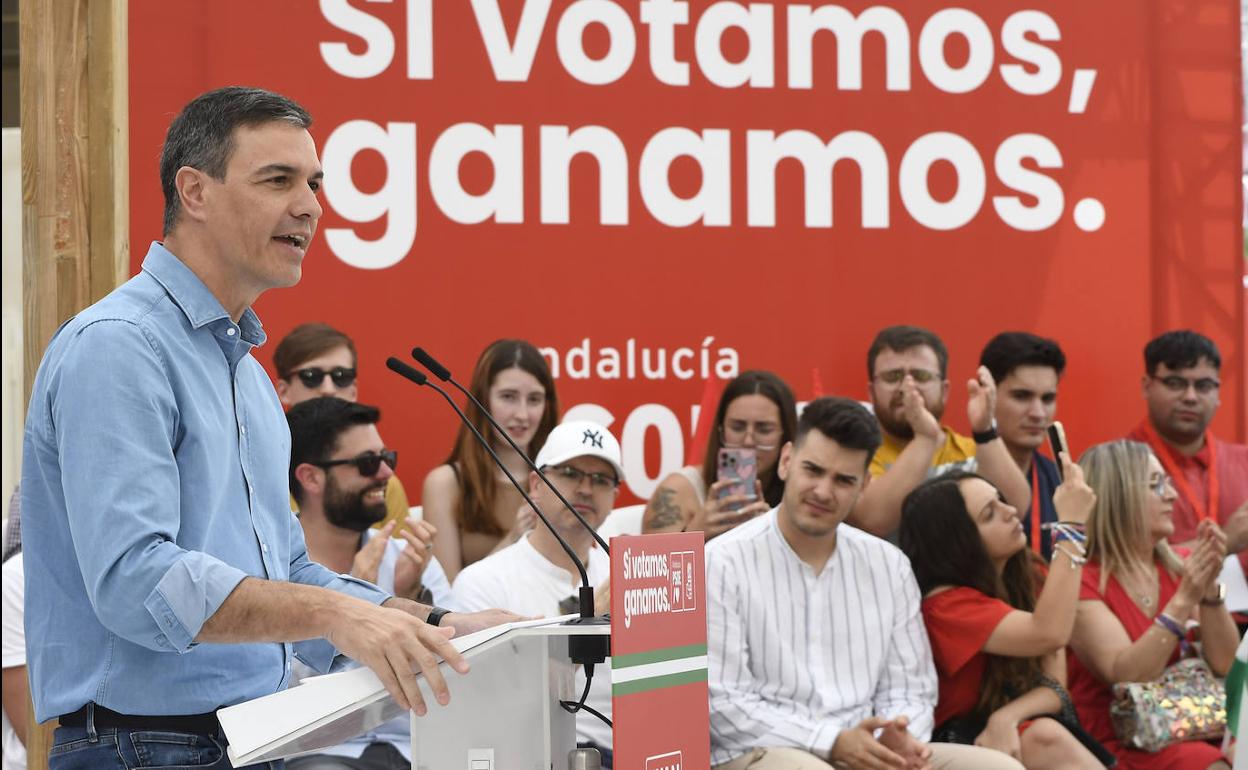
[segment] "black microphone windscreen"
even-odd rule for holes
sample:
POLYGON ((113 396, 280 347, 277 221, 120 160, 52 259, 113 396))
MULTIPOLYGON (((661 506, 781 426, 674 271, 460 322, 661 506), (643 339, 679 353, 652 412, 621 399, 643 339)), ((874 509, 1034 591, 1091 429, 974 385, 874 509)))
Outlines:
POLYGON ((387 359, 386 364, 389 369, 414 382, 419 385, 424 385, 428 382, 425 374, 396 358, 392 356, 387 359))
POLYGON ((444 367, 422 348, 418 347, 413 349, 412 355, 415 359, 429 370, 434 376, 443 381, 449 381, 451 376, 449 370, 444 367))

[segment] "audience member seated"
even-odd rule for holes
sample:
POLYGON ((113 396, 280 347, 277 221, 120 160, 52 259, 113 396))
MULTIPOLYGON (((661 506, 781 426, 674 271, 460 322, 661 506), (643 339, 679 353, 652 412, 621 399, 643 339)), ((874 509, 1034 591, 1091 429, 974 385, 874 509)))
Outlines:
POLYGON ((643 533, 690 531, 703 531, 708 540, 768 510, 779 503, 784 485, 775 472, 781 446, 792 439, 797 419, 794 397, 788 385, 770 371, 746 371, 728 383, 720 399, 702 467, 686 466, 663 480, 650 499, 643 518, 643 533), (718 457, 720 448, 746 448, 755 450, 757 459, 757 496, 721 496, 723 488, 731 482, 718 480, 718 457))
POLYGON ((720 770, 826 770, 830 768, 1020 768, 1015 760, 989 748, 929 742, 937 693, 937 679, 920 610, 920 593, 906 558, 895 546, 842 523, 852 512, 869 480, 868 467, 881 439, 878 424, 864 407, 848 399, 822 398, 809 404, 800 418, 793 441, 783 446, 777 472, 786 485, 778 507, 709 542, 706 551, 711 763, 720 770))
MULTIPOLYGON (((541 522, 511 545, 465 567, 453 584, 456 600, 466 611, 496 606, 522 615, 554 617, 576 611, 580 579, 576 566, 549 530, 541 522)), ((615 437, 603 427, 589 421, 571 421, 555 426, 534 460, 591 527, 597 528, 613 509, 623 474, 620 447, 615 437)), ((609 558, 570 511, 534 472, 527 475, 530 496, 585 566, 590 583, 597 587, 596 603, 600 612, 610 605, 605 585, 611 572, 609 558)), ((600 750, 605 768, 611 768, 612 729, 589 713, 579 713, 576 719, 578 742, 600 750)), ((611 691, 609 662, 598 667, 585 704, 610 717, 611 691)), ((583 691, 584 674, 578 674, 577 693, 583 691)))
POLYGON ((974 433, 971 439, 941 425, 949 393, 947 349, 939 337, 926 329, 910 326, 892 326, 879 331, 867 354, 870 396, 884 440, 869 469, 874 478, 849 522, 879 536, 891 535, 899 526, 902 500, 921 482, 952 469, 978 471, 1002 491, 1008 503, 1025 511, 1032 497, 1026 480, 1008 452, 994 425, 996 386, 986 367, 980 366, 974 379, 968 380, 968 418, 974 433))
POLYGON ((1029 483, 1031 502, 1021 516, 1029 547, 1048 561, 1052 555, 1051 531, 1043 526, 1058 520, 1052 496, 1061 481, 1056 463, 1038 451, 1047 441, 1047 430, 1056 417, 1058 385, 1066 364, 1065 355, 1055 341, 1024 332, 1004 332, 993 337, 981 352, 980 364, 987 368, 997 386, 995 414, 998 431, 1007 450, 1029 483))
MULTIPOLYGON (((412 521, 401 533, 402 539, 390 539, 393 523, 379 530, 369 529, 386 516, 384 489, 398 457, 385 447, 376 425, 381 417, 378 408, 327 396, 301 401, 286 412, 291 431, 290 486, 298 504, 309 558, 336 571, 372 582, 388 592, 444 608, 454 608, 449 584, 429 549, 433 534, 425 522, 412 521)), ((410 767, 410 720, 406 715, 319 754, 287 760, 289 770, 397 770, 410 767)), ((297 663, 296 680, 314 673, 297 663)))
MULTIPOLYGON (((449 458, 426 476, 422 493, 423 517, 437 527, 433 552, 453 582, 462 568, 516 542, 535 524, 533 513, 466 426, 461 425, 449 458)), ((558 419, 558 403, 553 379, 544 358, 533 345, 523 340, 503 339, 489 345, 478 360, 469 389, 507 431, 513 441, 531 457, 540 450, 558 419)), ((493 428, 475 405, 467 403, 465 413, 481 434, 492 439, 492 446, 517 481, 526 478, 530 468, 493 428)))
POLYGON ((1084 728, 1116 755, 1123 770, 1229 768, 1217 747, 1201 742, 1177 743, 1155 754, 1127 748, 1116 741, 1109 713, 1113 683, 1149 681, 1158 678, 1167 666, 1177 661, 1192 637, 1187 627, 1190 620, 1199 621, 1202 655, 1216 675, 1224 677, 1232 662, 1238 641, 1237 630, 1224 604, 1224 588, 1216 582, 1226 551, 1226 536, 1213 521, 1200 522, 1190 554, 1181 562, 1167 542, 1175 527, 1172 514, 1177 495, 1169 477, 1145 444, 1131 441, 1115 441, 1090 448, 1079 461, 1097 499, 1087 523, 1088 562, 1083 571, 1080 601, 1071 646, 1075 654, 1069 661, 1070 692, 1084 728))
MULTIPOLYGON (((358 398, 356 348, 351 338, 344 333, 324 323, 305 323, 295 328, 278 343, 273 358, 277 379, 275 386, 282 404, 287 408, 307 400, 322 396, 333 396, 353 402, 358 398)), ((409 502, 403 486, 398 477, 392 475, 386 489, 387 516, 378 526, 393 524, 400 528, 409 515, 409 502)), ((292 508, 298 511, 297 502, 292 497, 292 508)))
POLYGON ((1240 553, 1240 562, 1248 572, 1248 444, 1235 444, 1215 438, 1209 428, 1220 403, 1220 352, 1211 340, 1195 331, 1169 331, 1149 342, 1144 351, 1145 371, 1142 388, 1148 415, 1127 437, 1148 444, 1174 482, 1177 494, 1173 512, 1174 532, 1170 537, 1171 543, 1189 543, 1194 539, 1199 522, 1207 519, 1219 523, 1226 533, 1228 553, 1240 553))
MULTIPOLYGON (((1080 729, 1065 688, 1066 674, 1065 652, 1074 625, 1084 554, 1083 533, 1077 528, 1059 528, 1052 570, 1037 597, 1038 558, 1029 550, 1017 510, 1007 504, 994 486, 977 475, 956 470, 921 485, 904 500, 900 540, 923 594, 922 610, 939 678, 934 740, 984 746, 1002 751, 1019 760, 1028 770, 1103 767, 1102 761, 1083 744, 1113 758, 1080 729)), ((1066 480, 1057 490, 1055 503, 1063 522, 1081 527, 1095 500, 1078 467, 1063 456, 1066 480)))
POLYGON ((18 540, 17 548, 11 556, 6 556, 2 568, 2 597, 3 613, 0 619, 3 627, 2 652, 2 713, 3 723, 0 729, 3 757, 1 767, 5 770, 23 770, 26 766, 26 740, 28 721, 29 688, 27 678, 24 624, 24 585, 23 558, 18 540))

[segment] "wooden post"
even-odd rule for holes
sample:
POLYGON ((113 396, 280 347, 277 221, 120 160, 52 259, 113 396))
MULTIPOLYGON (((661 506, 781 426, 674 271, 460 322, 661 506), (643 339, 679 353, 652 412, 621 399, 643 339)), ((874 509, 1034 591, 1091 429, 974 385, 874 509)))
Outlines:
POLYGON ((54 330, 66 319, 114 289, 128 273, 128 123, 127 0, 27 0, 19 5, 23 196, 24 362, 27 400, 43 351, 54 330))
MULTIPOLYGON (((61 323, 120 284, 128 274, 128 0, 24 0, 19 5, 19 20, 22 147, 24 338, 25 400, 29 400, 35 374, 48 340, 61 323)), ((45 770, 55 720, 36 726, 32 715, 27 737, 28 769, 45 770)))

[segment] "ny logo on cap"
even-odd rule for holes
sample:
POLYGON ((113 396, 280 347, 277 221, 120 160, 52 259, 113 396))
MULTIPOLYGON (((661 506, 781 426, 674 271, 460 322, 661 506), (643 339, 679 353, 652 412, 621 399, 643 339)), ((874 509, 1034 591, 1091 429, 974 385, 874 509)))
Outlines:
POLYGON ((589 444, 596 448, 603 449, 603 440, 601 434, 595 430, 586 429, 583 434, 582 441, 582 445, 589 444))

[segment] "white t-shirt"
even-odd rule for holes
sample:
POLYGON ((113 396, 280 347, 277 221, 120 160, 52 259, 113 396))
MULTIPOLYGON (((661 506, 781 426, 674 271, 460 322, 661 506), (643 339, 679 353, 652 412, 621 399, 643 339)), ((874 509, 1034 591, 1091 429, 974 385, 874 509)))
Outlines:
MULTIPOLYGON (((458 575, 452 587, 458 605, 467 612, 491 608, 501 608, 521 615, 554 617, 561 614, 559 601, 578 594, 579 577, 546 559, 529 542, 529 534, 514 544, 466 567, 458 575)), ((598 666, 585 704, 611 718, 610 657, 598 666)), ((611 728, 590 713, 580 713, 576 721, 579 742, 590 741, 605 748, 612 746, 611 728)), ((597 589, 610 577, 610 559, 599 547, 592 547, 589 554, 587 573, 592 585, 597 589)), ((584 687, 583 671, 578 669, 575 691, 578 699, 584 687)))
MULTIPOLYGON (((26 656, 23 621, 24 576, 22 554, 18 553, 3 564, 2 573, 2 646, 2 667, 6 669, 26 666, 26 656)), ((26 766, 26 751, 8 718, 7 713, 3 713, 0 725, 3 749, 3 770, 24 770, 26 766)), ((5 704, 10 708, 25 708, 25 704, 5 704)))

